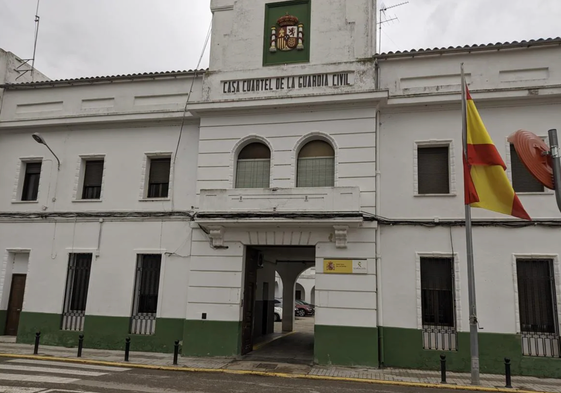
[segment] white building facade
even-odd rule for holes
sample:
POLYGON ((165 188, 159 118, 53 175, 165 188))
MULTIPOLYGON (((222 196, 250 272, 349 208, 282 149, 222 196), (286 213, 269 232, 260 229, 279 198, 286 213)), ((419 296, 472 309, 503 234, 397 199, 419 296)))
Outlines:
POLYGON ((474 230, 482 371, 500 372, 504 356, 512 358, 514 373, 559 376, 559 314, 561 303, 559 216, 552 193, 537 188, 512 161, 506 136, 522 127, 543 135, 560 122, 561 68, 557 63, 560 40, 436 51, 375 55, 376 7, 371 0, 250 1, 216 0, 211 2, 214 17, 209 70, 146 74, 2 85, 4 92, 0 116, 0 249, 3 254, 0 288, 1 329, 29 343, 40 330, 43 344, 73 346, 83 333, 86 347, 116 349, 130 335, 134 350, 170 352, 176 339, 181 341, 184 356, 239 356, 251 351, 254 338, 272 332, 276 272, 282 277, 283 331, 293 330, 295 282, 302 272, 315 266, 315 327, 314 360, 321 364, 436 368, 443 350, 447 351, 451 370, 469 370, 468 312, 463 219, 459 64, 464 63, 475 102, 507 166, 524 205, 535 221, 530 225, 478 210, 474 230), (551 290, 535 294, 536 282, 525 278, 540 273, 551 290), (539 299, 541 314, 528 314, 528 299, 539 299), (31 137, 38 132, 55 155, 31 137))

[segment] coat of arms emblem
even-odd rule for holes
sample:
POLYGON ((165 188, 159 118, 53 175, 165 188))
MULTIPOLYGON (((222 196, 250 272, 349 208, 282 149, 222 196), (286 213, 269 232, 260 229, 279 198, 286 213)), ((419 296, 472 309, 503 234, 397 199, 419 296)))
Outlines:
POLYGON ((277 21, 276 25, 271 28, 271 35, 269 52, 274 53, 280 51, 286 52, 294 50, 304 50, 304 26, 296 16, 292 16, 287 13, 285 16, 280 17, 277 21))

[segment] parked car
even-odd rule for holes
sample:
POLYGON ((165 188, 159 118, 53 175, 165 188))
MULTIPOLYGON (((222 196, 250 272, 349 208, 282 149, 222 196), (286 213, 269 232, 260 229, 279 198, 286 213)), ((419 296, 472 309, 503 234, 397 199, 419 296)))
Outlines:
POLYGON ((295 315, 298 316, 303 317, 307 315, 314 315, 315 311, 314 308, 311 307, 297 300, 296 302, 295 300, 295 306, 296 310, 295 311, 295 315))
POLYGON ((314 309, 315 309, 315 305, 302 300, 298 300, 295 302, 298 302, 308 306, 314 309))
POLYGON ((282 319, 282 310, 283 312, 282 306, 276 305, 275 304, 274 311, 274 321, 277 322, 281 321, 282 319))

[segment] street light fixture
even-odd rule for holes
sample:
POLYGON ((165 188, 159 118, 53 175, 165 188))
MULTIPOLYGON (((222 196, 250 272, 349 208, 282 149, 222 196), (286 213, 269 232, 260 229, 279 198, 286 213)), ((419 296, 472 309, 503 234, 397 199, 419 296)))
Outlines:
POLYGON ((60 167, 61 163, 58 157, 57 156, 48 145, 43 137, 38 133, 33 133, 32 136, 33 138, 37 143, 45 145, 48 149, 53 155, 56 159, 58 163, 58 170, 60 170, 60 167))

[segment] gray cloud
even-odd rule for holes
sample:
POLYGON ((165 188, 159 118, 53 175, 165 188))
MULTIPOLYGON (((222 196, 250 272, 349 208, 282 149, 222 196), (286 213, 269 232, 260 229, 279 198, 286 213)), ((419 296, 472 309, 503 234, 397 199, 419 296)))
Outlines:
MULTIPOLYGON (((211 18, 208 0, 40 0, 41 28, 36 63, 38 69, 53 78, 66 78, 195 68, 211 18)), ((388 15, 398 17, 399 21, 383 24, 382 51, 389 51, 519 40, 561 35, 558 25, 561 18, 561 2, 557 0, 410 0, 409 4, 389 10, 388 15)), ((0 47, 25 58, 30 57, 32 52, 36 0, 0 0, 0 47)), ((387 7, 396 4, 402 0, 384 0, 387 7)), ((208 52, 201 67, 208 66, 208 52)))

